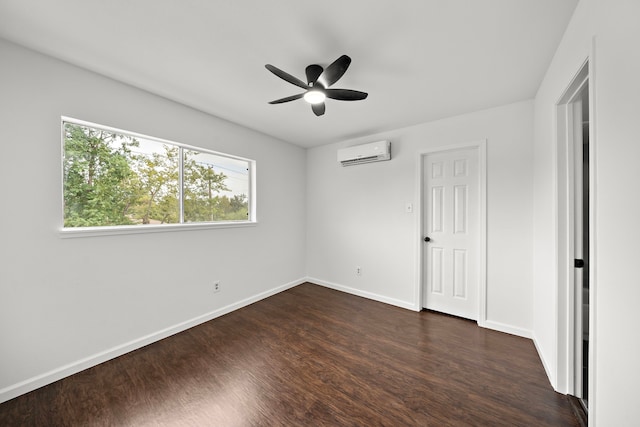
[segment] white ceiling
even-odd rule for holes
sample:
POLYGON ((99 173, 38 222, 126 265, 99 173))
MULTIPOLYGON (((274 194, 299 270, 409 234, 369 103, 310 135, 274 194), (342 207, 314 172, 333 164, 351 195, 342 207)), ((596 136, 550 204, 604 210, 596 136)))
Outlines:
POLYGON ((318 0, 0 0, 0 36, 6 39, 264 133, 306 148, 533 98, 578 0, 318 0), (354 102, 327 100, 325 115, 317 118, 303 100, 271 106, 268 101, 299 93, 300 89, 272 75, 263 65, 270 63, 305 81, 304 67, 312 63, 327 65, 344 53, 352 57, 352 64, 342 79, 332 86, 369 92, 367 100, 354 102))

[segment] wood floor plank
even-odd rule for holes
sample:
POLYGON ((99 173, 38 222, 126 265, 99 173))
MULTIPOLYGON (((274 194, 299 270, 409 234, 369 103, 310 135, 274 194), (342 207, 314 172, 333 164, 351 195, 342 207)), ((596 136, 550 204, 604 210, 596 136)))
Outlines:
POLYGON ((7 426, 324 426, 579 426, 566 397, 553 392, 531 340, 480 328, 473 322, 432 312, 413 312, 307 283, 4 403, 0 405, 0 425, 7 426))

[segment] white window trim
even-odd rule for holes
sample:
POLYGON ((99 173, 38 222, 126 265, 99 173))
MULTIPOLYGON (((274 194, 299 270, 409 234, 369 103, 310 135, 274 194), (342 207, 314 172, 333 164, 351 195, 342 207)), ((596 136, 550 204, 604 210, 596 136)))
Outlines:
POLYGON ((196 223, 171 224, 153 225, 133 225, 111 226, 85 227, 62 227, 59 231, 60 238, 74 238, 104 236, 115 235, 140 234, 151 233, 181 231, 189 231, 209 229, 234 228, 250 227, 258 225, 257 221, 236 221, 232 222, 196 223))
MULTIPOLYGON (((155 233, 161 232, 188 231, 212 229, 239 228, 256 226, 258 224, 256 214, 256 205, 257 201, 256 192, 257 185, 256 180, 256 161, 246 158, 164 139, 95 123, 61 115, 61 153, 64 153, 64 122, 102 129, 111 132, 119 133, 133 137, 150 140, 179 147, 181 149, 187 149, 248 162, 249 166, 249 220, 241 221, 231 221, 209 222, 164 224, 154 225, 128 225, 84 227, 64 227, 64 206, 61 217, 63 222, 58 231, 61 238, 74 238, 119 235, 155 233)), ((64 155, 61 160, 61 189, 64 185, 64 155)), ((180 200, 180 220, 182 220, 182 200, 180 200)), ((182 180, 182 165, 179 178, 182 180)))

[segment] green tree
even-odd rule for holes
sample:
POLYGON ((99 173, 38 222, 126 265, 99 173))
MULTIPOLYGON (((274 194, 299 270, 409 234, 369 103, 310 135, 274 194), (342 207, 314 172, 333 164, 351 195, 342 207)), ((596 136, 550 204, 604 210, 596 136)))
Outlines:
POLYGON ((179 151, 178 147, 173 147, 163 144, 164 153, 155 152, 148 154, 139 154, 134 156, 134 166, 138 179, 138 192, 141 196, 140 201, 135 209, 136 217, 141 219, 142 224, 150 224, 153 218, 162 223, 173 223, 178 222, 178 180, 179 170, 178 161, 179 151))
POLYGON ((199 222, 220 220, 221 212, 218 206, 219 200, 217 194, 222 191, 229 191, 224 181, 228 178, 223 172, 216 173, 211 164, 197 162, 195 158, 198 154, 191 151, 185 151, 183 171, 184 169, 184 213, 185 221, 190 222, 199 222))
POLYGON ((223 213, 222 219, 231 221, 236 220, 246 220, 248 217, 248 207, 247 196, 243 194, 235 195, 231 198, 224 196, 220 201, 220 206, 223 213))
POLYGON ((134 138, 115 134, 102 130, 74 124, 65 123, 64 166, 64 222, 66 227, 113 225, 132 224, 128 212, 137 201, 139 195, 135 189, 137 178, 130 166, 131 147, 135 147, 138 143, 134 138))
POLYGON ((242 212, 245 216, 248 212, 248 202, 247 197, 244 193, 239 195, 234 195, 230 202, 232 212, 242 212))

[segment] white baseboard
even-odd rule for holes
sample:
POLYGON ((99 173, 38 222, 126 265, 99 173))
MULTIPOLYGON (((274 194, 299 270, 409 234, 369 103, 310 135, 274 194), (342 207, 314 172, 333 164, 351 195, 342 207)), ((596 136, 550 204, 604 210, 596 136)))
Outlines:
POLYGON ((490 329, 530 339, 532 339, 532 331, 522 328, 516 327, 498 322, 489 320, 485 320, 481 326, 490 329))
POLYGON ((112 359, 198 325, 216 318, 266 298, 304 283, 308 279, 302 278, 245 299, 175 325, 139 338, 60 367, 4 388, 0 390, 0 403, 4 402, 31 391, 112 359))
POLYGON ((544 358, 544 354, 541 350, 536 339, 535 334, 532 334, 532 340, 533 342, 546 374, 551 386, 557 392, 562 392, 557 389, 557 385, 552 376, 548 364, 544 358))
POLYGON ((395 306, 415 311, 415 304, 411 302, 407 302, 365 291, 341 285, 316 278, 311 277, 307 277, 307 281, 319 285, 332 289, 358 296, 395 306))
MULTIPOLYGON (((93 355, 6 387, 0 390, 0 403, 4 402, 56 381, 130 352, 226 314, 306 282, 312 283, 332 289, 410 310, 415 311, 417 306, 413 303, 400 300, 311 277, 306 277, 288 283, 194 318, 93 355)), ((486 320, 482 326, 494 330, 532 339, 549 378, 549 370, 531 331, 492 321, 486 320)))
MULTIPOLYGON (((388 297, 350 287, 341 285, 312 277, 307 277, 307 281, 316 284, 329 288, 369 299, 407 309, 420 312, 421 308, 416 309, 417 307, 415 303, 403 301, 388 297)), ((498 322, 486 320, 479 326, 489 329, 531 339, 532 337, 532 331, 522 328, 516 327, 498 322)))

